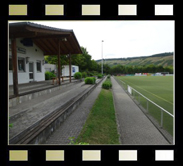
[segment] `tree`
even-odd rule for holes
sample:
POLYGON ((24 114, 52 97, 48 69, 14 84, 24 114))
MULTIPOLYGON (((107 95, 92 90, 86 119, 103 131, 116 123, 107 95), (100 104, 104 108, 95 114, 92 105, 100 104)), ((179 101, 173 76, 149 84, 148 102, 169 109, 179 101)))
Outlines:
POLYGON ((71 56, 72 64, 78 65, 81 71, 83 71, 87 69, 90 70, 91 68, 92 63, 91 60, 91 55, 89 55, 87 50, 85 49, 87 48, 81 47, 81 49, 83 53, 84 54, 76 54, 71 56))
POLYGON ((91 70, 94 71, 98 71, 98 66, 99 66, 97 62, 95 60, 91 60, 91 70))
MULTIPOLYGON (((79 66, 80 70, 84 71, 84 70, 91 68, 91 55, 89 55, 86 49, 87 48, 81 47, 81 49, 83 53, 84 54, 79 54, 71 55, 71 64, 79 66)), ((45 56, 45 61, 50 64, 55 64, 58 68, 58 59, 57 55, 53 55, 55 56, 45 56)), ((65 55, 61 55, 60 57, 61 69, 63 65, 68 65, 69 63, 69 58, 65 55)))
POLYGON ((165 73, 166 72, 170 72, 168 73, 173 74, 173 66, 168 66, 164 68, 165 73))
MULTIPOLYGON (((134 66, 126 65, 124 66, 120 64, 117 64, 111 67, 107 64, 104 63, 103 66, 103 72, 107 74, 126 74, 145 73, 153 73, 167 71, 165 72, 173 73, 173 66, 166 66, 168 67, 159 66, 152 64, 140 66, 134 66)), ((92 57, 88 52, 86 48, 82 47, 81 48, 83 54, 76 54, 71 56, 71 64, 79 66, 79 70, 87 72, 87 74, 92 75, 94 74, 101 73, 101 63, 97 63, 96 61, 92 59, 92 57)), ((56 64, 57 67, 58 65, 57 55, 53 55, 55 56, 45 56, 45 61, 51 64, 56 64)), ((66 55, 65 55, 60 56, 61 69, 63 65, 68 65, 69 63, 69 59, 66 55)))
POLYGON ((111 69, 109 65, 108 64, 104 64, 103 67, 103 72, 106 74, 110 74, 111 70, 110 72, 111 69))

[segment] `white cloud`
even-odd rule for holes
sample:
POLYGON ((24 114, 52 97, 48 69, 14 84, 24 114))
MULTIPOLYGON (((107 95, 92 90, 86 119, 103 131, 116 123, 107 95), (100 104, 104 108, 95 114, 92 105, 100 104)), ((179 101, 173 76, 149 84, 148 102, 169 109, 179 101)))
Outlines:
POLYGON ((101 59, 101 41, 104 40, 103 45, 103 57, 106 58, 129 57, 136 56, 142 56, 165 52, 169 52, 174 51, 174 21, 40 21, 35 23, 37 23, 49 26, 66 29, 73 29, 76 36, 80 45, 86 48, 89 53, 93 59, 101 59))

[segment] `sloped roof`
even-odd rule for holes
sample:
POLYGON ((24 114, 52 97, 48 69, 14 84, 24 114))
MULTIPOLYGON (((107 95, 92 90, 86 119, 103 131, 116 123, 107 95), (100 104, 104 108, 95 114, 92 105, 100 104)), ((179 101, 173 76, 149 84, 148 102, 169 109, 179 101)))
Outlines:
POLYGON ((59 47, 60 47, 60 53, 61 55, 72 54, 82 54, 82 51, 75 35, 73 31, 73 30, 55 28, 29 22, 20 22, 16 23, 10 23, 9 26, 9 38, 27 38, 32 39, 32 40, 44 53, 44 55, 57 55, 59 47))

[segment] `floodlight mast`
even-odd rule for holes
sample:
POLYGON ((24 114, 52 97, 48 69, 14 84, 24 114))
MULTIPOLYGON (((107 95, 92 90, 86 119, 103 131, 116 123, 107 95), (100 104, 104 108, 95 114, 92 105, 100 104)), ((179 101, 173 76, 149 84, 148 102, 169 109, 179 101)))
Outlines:
POLYGON ((104 41, 102 39, 101 48, 102 59, 101 62, 101 73, 103 76, 103 43, 104 41))

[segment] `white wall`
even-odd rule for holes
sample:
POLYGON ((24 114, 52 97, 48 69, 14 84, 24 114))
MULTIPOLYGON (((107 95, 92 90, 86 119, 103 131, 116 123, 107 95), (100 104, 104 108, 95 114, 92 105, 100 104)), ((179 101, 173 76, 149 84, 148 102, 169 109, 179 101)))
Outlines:
MULTIPOLYGON (((69 76, 69 65, 65 65, 63 66, 64 68, 62 70, 62 76, 69 76)), ((71 65, 71 76, 75 76, 73 75, 77 72, 79 72, 79 67, 74 65, 71 65), (75 68, 75 72, 73 72, 73 66, 75 68)))
MULTIPOLYGON (((69 65, 63 65, 64 68, 62 70, 62 76, 69 76, 69 65)), ((56 70, 57 73, 57 70, 56 65, 52 64, 45 64, 44 67, 45 67, 45 71, 49 69, 51 69, 51 71, 54 70, 56 70)), ((79 66, 73 65, 71 65, 71 76, 75 76, 73 75, 77 72, 79 72, 79 66), (75 72, 73 72, 73 66, 75 68, 75 72)))
POLYGON ((56 65, 52 64, 46 64, 44 65, 45 71, 53 71, 54 70, 55 72, 56 68, 56 65))
MULTIPOLYGON (((40 49, 34 44, 33 43, 33 47, 27 47, 23 45, 23 44, 19 41, 23 39, 18 38, 16 41, 17 47, 23 48, 26 49, 26 54, 24 54, 17 52, 17 57, 24 57, 22 58, 30 57, 29 60, 31 62, 33 62, 33 66, 34 66, 33 70, 34 74, 34 78, 33 81, 44 81, 45 79, 45 69, 43 63, 42 65, 42 60, 44 60, 44 58, 43 51, 40 49), (37 61, 41 61, 41 72, 37 72, 36 63, 37 61)), ((28 83, 30 81, 29 78, 29 63, 25 63, 25 72, 22 71, 18 71, 18 83, 28 83)), ((13 83, 13 79, 12 72, 13 71, 9 70, 9 85, 12 85, 13 83)), ((11 52, 12 51, 9 51, 9 55, 12 55, 11 52)), ((11 49, 10 47, 9 49, 11 49)), ((18 60, 17 61, 18 63, 18 60)))

